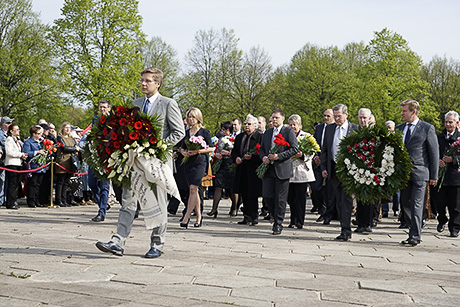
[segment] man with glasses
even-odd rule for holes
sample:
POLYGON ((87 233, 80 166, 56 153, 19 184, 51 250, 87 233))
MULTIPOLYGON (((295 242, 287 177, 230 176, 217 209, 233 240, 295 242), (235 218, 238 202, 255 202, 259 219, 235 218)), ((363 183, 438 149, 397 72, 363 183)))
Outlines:
MULTIPOLYGON (((141 72, 141 90, 146 96, 133 101, 133 105, 139 107, 142 112, 152 116, 156 114, 160 116, 163 128, 162 133, 163 140, 171 144, 175 145, 184 138, 185 132, 181 112, 177 103, 173 99, 162 96, 158 91, 163 81, 163 73, 160 69, 153 68, 148 68, 141 72)), ((120 210, 116 234, 112 236, 112 240, 108 243, 98 242, 96 244, 97 248, 104 252, 111 253, 119 256, 123 256, 125 242, 131 231, 137 207, 137 198, 129 188, 123 188, 122 207, 120 210)), ((167 214, 166 220, 152 230, 149 251, 145 254, 144 258, 156 258, 160 257, 165 241, 167 225, 167 214)), ((167 193, 163 190, 159 188, 155 192, 157 200, 166 210, 168 202, 167 197, 167 193)), ((171 157, 168 161, 168 165, 173 169, 173 161, 171 157)))

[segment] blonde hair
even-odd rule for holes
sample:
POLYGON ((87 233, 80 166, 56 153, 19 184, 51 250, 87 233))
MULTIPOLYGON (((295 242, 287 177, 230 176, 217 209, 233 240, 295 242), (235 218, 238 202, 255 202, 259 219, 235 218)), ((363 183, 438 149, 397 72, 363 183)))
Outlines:
MULTIPOLYGON (((68 121, 64 122, 61 125, 59 130, 59 134, 58 135, 64 136, 63 132, 64 128, 68 125, 71 126, 70 122, 66 122, 68 121)), ((70 133, 69 134, 70 136, 70 133)))
POLYGON ((420 103, 415 100, 404 100, 404 101, 400 103, 401 108, 402 107, 407 105, 409 109, 409 111, 413 111, 416 110, 417 117, 420 111, 420 103))
POLYGON ((190 107, 186 112, 186 116, 187 124, 190 125, 189 122, 188 118, 191 116, 193 116, 198 122, 198 127, 201 128, 203 123, 203 118, 202 113, 199 109, 195 107, 190 107))

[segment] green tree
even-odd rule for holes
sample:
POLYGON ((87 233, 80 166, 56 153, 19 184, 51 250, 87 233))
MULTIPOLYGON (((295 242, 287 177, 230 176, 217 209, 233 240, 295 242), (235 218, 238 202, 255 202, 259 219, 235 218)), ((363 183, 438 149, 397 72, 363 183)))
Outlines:
POLYGON ((180 67, 180 63, 177 59, 177 51, 173 47, 169 45, 159 37, 153 37, 142 49, 142 53, 144 61, 144 67, 155 67, 163 71, 164 75, 164 80, 161 86, 161 93, 166 96, 170 97, 174 97, 179 89, 178 80, 180 67))
POLYGON ((51 49, 45 38, 47 27, 41 24, 37 14, 32 11, 30 0, 2 0, 0 4, 0 105, 1 116, 13 116, 25 131, 40 117, 49 119, 53 116, 59 116, 62 108, 58 93, 59 85, 52 62, 51 49))
POLYGON ((410 49, 406 40, 400 35, 385 28, 379 32, 375 32, 374 37, 367 46, 366 50, 369 59, 366 65, 364 66, 360 75, 364 83, 364 91, 365 95, 361 104, 370 108, 375 115, 377 120, 385 121, 392 120, 396 122, 400 122, 400 110, 399 105, 403 100, 410 99, 418 100, 421 104, 421 118, 439 127, 439 123, 434 104, 428 97, 428 83, 421 78, 420 71, 422 66, 422 62, 419 56, 410 49))
POLYGON ((439 120, 443 123, 445 113, 451 110, 460 111, 460 61, 452 59, 443 58, 436 56, 427 64, 422 67, 422 78, 428 82, 429 86, 429 97, 436 104, 439 115, 439 120))
POLYGON ((141 48, 144 43, 144 35, 141 31, 141 18, 138 11, 138 0, 66 0, 62 9, 62 18, 55 20, 51 37, 56 51, 56 55, 62 64, 62 70, 68 78, 66 91, 78 102, 97 108, 98 102, 103 99, 107 99, 115 103, 120 103, 133 98, 139 91, 138 78, 143 66, 141 48))

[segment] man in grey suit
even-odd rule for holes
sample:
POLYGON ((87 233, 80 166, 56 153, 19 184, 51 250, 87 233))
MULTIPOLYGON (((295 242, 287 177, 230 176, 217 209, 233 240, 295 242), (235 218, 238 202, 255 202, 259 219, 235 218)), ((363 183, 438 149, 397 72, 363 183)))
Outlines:
POLYGON ((288 127, 283 126, 285 115, 282 110, 277 109, 272 112, 272 118, 274 127, 267 130, 263 135, 259 154, 264 164, 269 164, 269 167, 262 180, 263 196, 268 205, 270 213, 274 219, 272 230, 274 235, 280 235, 283 227, 282 223, 284 219, 289 188, 289 180, 293 175, 292 157, 298 152, 298 146, 296 137, 294 131, 288 127), (276 153, 270 153, 271 149, 275 146, 274 139, 277 134, 281 134, 289 146, 285 146, 276 153))
POLYGON ((420 106, 418 102, 414 100, 405 100, 400 105, 402 108, 401 112, 402 120, 406 122, 395 127, 403 132, 403 139, 405 145, 414 165, 410 179, 407 187, 400 192, 401 206, 403 211, 405 223, 409 226, 409 238, 400 243, 407 245, 415 246, 421 242, 421 232, 427 180, 431 186, 437 184, 438 173, 439 153, 437 137, 434 126, 422 121, 418 117, 420 110, 420 106))
POLYGON ((351 237, 351 217, 353 205, 353 201, 352 196, 345 193, 343 186, 337 177, 335 168, 336 162, 336 156, 339 150, 339 145, 341 141, 346 135, 351 134, 354 130, 358 129, 358 125, 349 123, 347 119, 348 115, 348 107, 342 104, 338 104, 332 108, 335 123, 327 125, 325 133, 321 155, 321 163, 322 177, 330 180, 335 197, 337 210, 341 226, 341 234, 335 240, 348 241, 351 237))
MULTIPOLYGON (((176 102, 172 99, 164 97, 158 92, 163 80, 163 75, 162 71, 156 68, 148 68, 141 72, 141 90, 146 96, 133 101, 134 106, 138 106, 142 111, 150 115, 159 114, 161 118, 163 128, 162 135, 162 139, 171 144, 176 145, 185 135, 185 131, 180 110, 176 102)), ((123 188, 122 207, 120 210, 117 228, 117 233, 112 236, 112 240, 109 243, 97 242, 96 245, 101 251, 115 254, 122 257, 124 251, 123 247, 131 231, 137 206, 137 199, 133 194, 132 190, 128 188, 123 188)), ((161 251, 164 245, 167 225, 166 223, 152 229, 150 249, 145 255, 146 258, 156 258, 161 255, 161 251)), ((159 187, 156 191, 156 196, 159 202, 167 205, 167 193, 159 187)), ((167 164, 173 169, 173 161, 170 159, 167 164)))

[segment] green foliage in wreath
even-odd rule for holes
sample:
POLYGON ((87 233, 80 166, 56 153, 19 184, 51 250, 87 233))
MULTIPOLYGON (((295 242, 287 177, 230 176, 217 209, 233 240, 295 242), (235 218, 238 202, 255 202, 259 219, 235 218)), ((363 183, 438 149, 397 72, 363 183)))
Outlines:
POLYGON ((368 127, 360 128, 344 138, 340 144, 340 150, 337 156, 337 163, 336 168, 337 176, 344 186, 346 192, 350 195, 354 194, 357 200, 366 203, 375 203, 382 199, 391 199, 393 194, 406 186, 410 178, 411 170, 413 166, 409 155, 402 141, 402 133, 399 131, 390 132, 384 125, 377 125, 374 127, 368 127))

